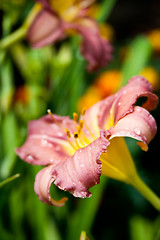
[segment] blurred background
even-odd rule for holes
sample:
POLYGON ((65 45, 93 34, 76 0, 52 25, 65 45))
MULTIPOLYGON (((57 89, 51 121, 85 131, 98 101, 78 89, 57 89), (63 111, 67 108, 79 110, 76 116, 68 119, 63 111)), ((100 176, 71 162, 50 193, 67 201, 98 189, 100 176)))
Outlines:
MULTIPOLYGON (((110 179, 101 176, 101 183, 91 189, 93 196, 89 199, 77 199, 70 194, 59 190, 53 185, 51 189, 58 200, 62 196, 67 196, 69 199, 64 207, 60 208, 46 205, 40 201, 34 192, 34 177, 41 167, 29 165, 18 158, 15 153, 15 148, 23 144, 26 138, 28 121, 39 118, 47 113, 49 107, 55 114, 72 116, 72 112, 79 112, 84 107, 88 107, 118 90, 123 85, 134 75, 141 74, 150 81, 156 94, 160 95, 160 1, 134 0, 108 0, 96 1, 90 10, 90 16, 96 19, 105 31, 105 35, 114 47, 113 58, 109 65, 91 74, 86 69, 87 63, 80 53, 80 36, 69 37, 52 45, 36 49, 31 48, 26 39, 16 41, 10 46, 3 48, 1 44, 4 39, 21 26, 34 5, 34 0, 0 0, 0 6, 0 89, 1 117, 0 128, 1 132, 0 139, 0 240, 7 240, 52 240, 73 240, 80 239, 81 232, 85 231, 90 239, 107 240, 156 240, 160 239, 160 216, 157 210, 134 189, 126 184, 110 179)), ((159 151, 160 133, 159 128, 156 136, 150 144, 148 152, 142 152, 132 139, 127 139, 127 143, 137 167, 140 176, 155 193, 160 196, 160 184, 159 151)), ((152 113, 159 127, 160 124, 159 105, 152 113)))

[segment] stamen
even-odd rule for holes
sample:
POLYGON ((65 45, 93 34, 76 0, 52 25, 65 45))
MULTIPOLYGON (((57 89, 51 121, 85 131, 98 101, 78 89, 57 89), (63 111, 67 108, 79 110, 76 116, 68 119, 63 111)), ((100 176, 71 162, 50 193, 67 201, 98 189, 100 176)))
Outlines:
POLYGON ((78 132, 79 138, 80 143, 84 146, 87 144, 91 143, 90 142, 85 135, 82 129, 83 129, 84 122, 85 121, 81 120, 80 119, 79 124, 76 128, 78 132), (82 136, 83 134, 83 138, 82 136))
POLYGON ((71 138, 71 135, 68 129, 66 128, 65 127, 66 134, 67 132, 67 137, 70 138, 71 138))
POLYGON ((83 127, 83 120, 80 120, 79 123, 78 127, 77 125, 76 128, 78 132, 78 134, 80 134, 83 127))
POLYGON ((80 120, 79 123, 80 130, 82 130, 84 123, 84 121, 82 120, 80 120))
POLYGON ((81 114, 83 118, 82 122, 83 120, 83 122, 80 123, 83 124, 82 127, 83 127, 84 124, 86 128, 90 134, 93 138, 96 138, 89 128, 87 124, 84 119, 84 116, 86 112, 86 110, 84 107, 81 112, 81 114))
POLYGON ((74 138, 78 139, 76 138, 78 138, 78 133, 76 131, 74 134, 74 138))
POLYGON ((73 118, 75 122, 78 122, 78 114, 74 112, 73 114, 73 118))
POLYGON ((83 108, 81 111, 81 115, 84 116, 86 112, 86 108, 83 108))
POLYGON ((77 149, 71 141, 71 139, 70 141, 71 136, 70 132, 66 127, 65 130, 67 134, 68 141, 75 151, 77 150, 77 149))
POLYGON ((51 117, 54 122, 55 120, 52 113, 50 109, 47 110, 47 111, 50 116, 51 117))
MULTIPOLYGON (((83 125, 85 125, 86 128, 90 134, 93 138, 96 138, 92 132, 91 131, 84 119, 84 114, 85 116, 86 110, 86 108, 83 108, 81 112, 81 114, 83 118, 83 120, 79 120, 82 121, 80 123, 83 129, 83 125)), ((88 139, 87 138, 87 140, 88 140, 88 139)))
POLYGON ((82 148, 79 146, 78 140, 77 142, 78 136, 78 132, 75 132, 74 135, 76 145, 78 148, 82 148))

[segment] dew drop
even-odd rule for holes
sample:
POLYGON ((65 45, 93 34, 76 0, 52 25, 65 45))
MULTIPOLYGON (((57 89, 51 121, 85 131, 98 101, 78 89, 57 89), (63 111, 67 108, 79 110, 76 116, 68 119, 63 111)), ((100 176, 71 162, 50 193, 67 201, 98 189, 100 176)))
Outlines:
POLYGON ((140 112, 143 110, 141 108, 137 108, 137 112, 141 113, 140 112))
POLYGON ((83 164, 81 164, 80 167, 82 168, 86 165, 83 164))
POLYGON ((49 142, 45 139, 42 139, 41 142, 41 146, 43 147, 47 145, 48 143, 49 142))
POLYGON ((61 136, 62 138, 63 134, 62 132, 58 132, 57 134, 60 138, 61 136))
POLYGON ((52 164, 54 160, 53 159, 52 157, 50 160, 50 161, 52 164))
POLYGON ((34 159, 35 158, 31 155, 29 155, 26 157, 28 161, 33 161, 34 159))
POLYGON ((137 135, 140 135, 141 132, 140 131, 138 128, 135 128, 134 131, 137 135))

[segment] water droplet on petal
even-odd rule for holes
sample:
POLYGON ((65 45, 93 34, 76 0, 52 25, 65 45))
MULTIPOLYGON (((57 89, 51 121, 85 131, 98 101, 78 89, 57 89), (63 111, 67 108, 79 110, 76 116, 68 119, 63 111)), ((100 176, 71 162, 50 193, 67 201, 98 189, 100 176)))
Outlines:
POLYGON ((82 164, 80 166, 81 168, 85 166, 86 165, 82 164))
POLYGON ((41 146, 43 147, 47 145, 48 143, 49 142, 45 139, 42 139, 41 142, 41 146))
POLYGON ((137 109, 137 113, 138 111, 139 113, 143 110, 142 109, 138 107, 137 109))
POLYGON ((31 155, 27 155, 26 160, 29 161, 33 161, 34 159, 35 158, 31 155))
POLYGON ((63 133, 62 132, 59 132, 58 131, 57 136, 62 137, 63 135, 63 133))
POLYGON ((138 128, 135 128, 134 131, 137 135, 140 135, 141 132, 140 131, 138 128))

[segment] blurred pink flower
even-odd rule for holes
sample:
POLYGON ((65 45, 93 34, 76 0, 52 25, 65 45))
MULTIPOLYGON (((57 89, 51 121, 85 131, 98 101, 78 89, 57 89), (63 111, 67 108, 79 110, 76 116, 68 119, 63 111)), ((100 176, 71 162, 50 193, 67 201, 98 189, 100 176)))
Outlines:
POLYGON ((110 44, 107 39, 101 36, 99 26, 95 20, 87 16, 87 9, 93 1, 89 1, 84 0, 80 1, 66 1, 62 0, 60 1, 36 0, 42 3, 43 7, 33 21, 28 31, 27 37, 30 43, 34 47, 41 47, 50 44, 54 43, 65 38, 66 36, 77 33, 81 35, 83 39, 81 47, 81 52, 85 59, 89 62, 88 67, 88 71, 93 71, 97 70, 102 67, 106 67, 108 63, 112 58, 112 48, 110 44))
POLYGON ((140 76, 136 76, 131 78, 127 85, 123 87, 116 93, 97 103, 85 112, 83 109, 79 122, 77 113, 73 113, 73 120, 68 117, 62 117, 50 114, 38 120, 31 121, 29 124, 28 137, 24 145, 16 150, 17 153, 22 159, 31 164, 46 165, 36 176, 35 185, 35 191, 40 200, 48 204, 59 206, 63 206, 67 198, 56 201, 50 196, 49 188, 52 182, 61 189, 70 192, 76 197, 90 197, 89 188, 99 183, 101 174, 108 176, 115 179, 129 183, 133 183, 136 170, 124 141, 123 137, 130 137, 138 140, 138 144, 143 150, 147 151, 148 147, 148 143, 152 140, 156 133, 156 122, 147 110, 151 110, 156 107, 158 99, 156 95, 152 93, 152 88, 150 83, 144 78, 140 76), (141 97, 146 97, 146 102, 141 106, 136 106, 137 99, 141 97))

